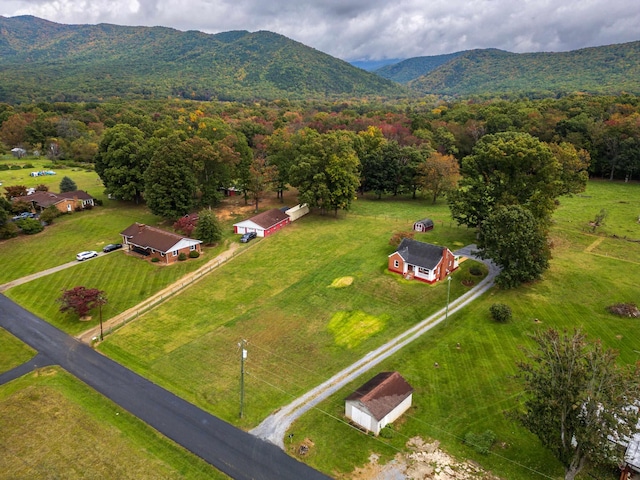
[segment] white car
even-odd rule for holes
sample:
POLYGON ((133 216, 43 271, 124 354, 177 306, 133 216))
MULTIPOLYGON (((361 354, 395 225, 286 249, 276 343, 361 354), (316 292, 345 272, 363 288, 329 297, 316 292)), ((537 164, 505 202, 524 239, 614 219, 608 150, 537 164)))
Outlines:
POLYGON ((81 252, 76 255, 76 260, 81 261, 95 257, 99 256, 97 255, 99 254, 95 251, 83 251, 85 252, 81 252))

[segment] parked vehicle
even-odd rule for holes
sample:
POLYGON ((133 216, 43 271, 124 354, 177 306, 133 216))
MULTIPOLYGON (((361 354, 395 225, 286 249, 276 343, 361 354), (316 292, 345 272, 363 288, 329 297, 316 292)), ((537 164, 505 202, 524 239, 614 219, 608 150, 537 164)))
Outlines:
POLYGON ((81 252, 76 255, 76 260, 81 261, 95 257, 99 256, 97 255, 99 254, 95 251, 83 251, 85 252, 81 252))
POLYGON ((240 238, 240 242, 243 243, 247 243, 251 240, 257 237, 257 236, 256 232, 249 232, 247 233, 246 233, 240 238))
POLYGON ((34 218, 37 216, 33 213, 29 212, 22 212, 22 213, 13 217, 12 218, 13 221, 16 221, 28 218, 34 218))
POLYGON ((110 244, 106 245, 103 249, 103 252, 107 253, 118 249, 122 248, 123 245, 119 243, 115 244, 110 244))

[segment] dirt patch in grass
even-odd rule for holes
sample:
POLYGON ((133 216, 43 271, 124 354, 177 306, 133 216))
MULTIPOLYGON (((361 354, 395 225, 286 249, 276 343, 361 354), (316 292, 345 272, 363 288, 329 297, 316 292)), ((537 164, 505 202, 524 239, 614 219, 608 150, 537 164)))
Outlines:
POLYGON ((353 283, 353 277, 349 276, 344 276, 346 277, 341 277, 336 279, 331 283, 330 287, 335 288, 341 288, 349 286, 353 283))
POLYGON ((385 465, 379 465, 377 454, 372 454, 369 458, 369 463, 361 468, 356 468, 349 478, 355 480, 399 480, 407 478, 422 479, 453 480, 499 480, 499 478, 490 473, 485 471, 472 461, 458 461, 440 449, 438 440, 430 443, 419 437, 414 437, 407 442, 407 446, 411 451, 407 453, 400 453, 390 462, 385 465))

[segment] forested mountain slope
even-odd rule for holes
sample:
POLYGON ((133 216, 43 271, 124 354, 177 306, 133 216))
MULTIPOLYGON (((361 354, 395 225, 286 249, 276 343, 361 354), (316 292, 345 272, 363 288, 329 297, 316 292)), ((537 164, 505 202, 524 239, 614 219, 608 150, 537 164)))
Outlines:
POLYGON ((0 16, 0 102, 19 102, 45 100, 75 101, 114 98, 165 98, 169 96, 197 99, 246 100, 257 98, 295 98, 402 94, 402 88, 392 82, 278 34, 264 31, 259 32, 235 31, 212 35, 194 31, 183 32, 164 27, 130 27, 105 24, 95 25, 63 25, 28 16, 6 18, 0 16))
MULTIPOLYGON (((455 95, 459 96, 512 93, 539 96, 555 95, 573 92, 585 92, 601 94, 640 93, 640 41, 557 53, 533 53, 517 54, 495 49, 472 50, 456 54, 448 61, 436 67, 422 58, 425 70, 420 77, 415 70, 418 61, 405 60, 394 67, 406 65, 405 69, 393 70, 394 66, 385 67, 385 72, 395 71, 386 77, 405 83, 414 90, 423 94, 455 95)), ((442 56, 426 58, 442 61, 442 56)))

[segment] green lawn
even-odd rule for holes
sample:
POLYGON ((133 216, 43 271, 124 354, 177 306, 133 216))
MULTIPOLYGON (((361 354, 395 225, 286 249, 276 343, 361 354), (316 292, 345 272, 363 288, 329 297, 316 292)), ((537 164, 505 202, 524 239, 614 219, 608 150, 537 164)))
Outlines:
POLYGON ((630 238, 640 239, 640 229, 632 212, 640 212, 640 186, 603 183, 591 183, 585 195, 564 199, 555 217, 557 224, 553 231, 554 246, 552 265, 542 281, 513 291, 495 290, 463 311, 452 316, 447 326, 439 328, 380 366, 376 371, 397 370, 415 387, 414 406, 396 427, 396 436, 390 441, 368 437, 343 423, 344 398, 373 374, 367 374, 326 401, 295 424, 291 431, 299 439, 309 438, 316 444, 308 462, 325 471, 351 471, 354 466, 366 463, 371 451, 377 451, 389 460, 412 436, 419 435, 439 439, 446 450, 463 458, 471 458, 502 477, 511 479, 562 478, 563 470, 533 436, 508 419, 504 413, 518 407, 520 386, 514 379, 516 361, 524 359, 520 346, 531 345, 528 335, 539 328, 584 329, 592 339, 601 338, 604 344, 619 351, 621 363, 637 362, 640 342, 640 322, 636 319, 621 319, 606 313, 606 306, 618 302, 638 302, 638 285, 640 281, 640 243, 605 237, 596 237, 582 231, 585 223, 603 207, 610 212, 606 234, 622 236, 625 231, 630 238), (466 432, 482 433, 488 428, 497 434, 497 445, 489 455, 482 455, 461 443, 466 432), (514 320, 505 325, 492 323, 488 311, 493 302, 507 303, 513 310, 514 320), (345 455, 333 456, 330 446, 334 438, 340 438, 345 455), (597 241, 602 243, 592 250, 588 249, 597 241))
MULTIPOLYGON (((437 228, 416 238, 454 248, 473 242, 473 231, 451 224, 446 205, 402 199, 358 199, 349 215, 305 217, 272 237, 252 242, 246 252, 181 294, 106 338, 100 350, 198 405, 244 428, 251 428, 272 412, 446 304, 446 286, 406 281, 386 272, 386 257, 393 249, 387 243, 393 232, 410 230, 414 220, 433 217, 437 228), (248 340, 245 419, 238 419, 240 353, 238 342, 248 340), (351 285, 336 287, 345 276, 353 278, 351 285)), ((493 291, 380 366, 314 409, 292 427, 297 442, 309 437, 315 445, 303 460, 332 475, 344 474, 365 463, 373 450, 389 460, 414 435, 437 438, 450 453, 474 460, 504 479, 560 478, 563 470, 535 438, 503 415, 518 406, 520 386, 514 379, 516 361, 523 358, 520 346, 529 344, 528 334, 541 327, 584 328, 591 338, 601 338, 605 345, 621 350, 620 362, 636 362, 640 335, 639 322, 609 316, 604 307, 619 301, 638 301, 640 243, 627 240, 640 240, 640 186, 592 181, 583 195, 563 199, 554 219, 552 265, 542 281, 511 291, 493 291), (396 436, 389 441, 365 436, 343 423, 344 397, 374 374, 385 369, 399 370, 416 389, 413 409, 396 424, 396 436), (466 432, 480 433, 491 428, 499 438, 490 455, 481 455, 460 442, 466 432), (509 324, 494 324, 487 311, 493 302, 508 303, 515 317, 509 324), (605 226, 592 236, 586 225, 603 207, 610 212, 605 226), (336 439, 340 439, 340 455, 335 454, 336 439)), ((126 263, 124 255, 98 259, 41 280, 7 291, 14 299, 71 332, 75 323, 57 317, 52 301, 57 291, 79 279, 107 290, 114 312, 160 288, 166 273, 148 273, 142 263, 126 263), (136 278, 134 282, 120 280, 123 271, 136 278)), ((467 290, 460 281, 468 276, 469 261, 454 276, 452 298, 467 290)), ((27 244, 40 255, 47 242, 27 244)), ((91 241, 100 242, 102 238, 89 228, 91 241)))
MULTIPOLYGON (((0 158, 0 165, 17 165, 22 167, 28 164, 33 165, 33 168, 23 168, 16 170, 0 170, 0 181, 3 187, 17 185, 23 185, 28 188, 43 184, 48 186, 50 191, 55 192, 59 192, 59 184, 63 177, 67 176, 75 182, 80 190, 84 190, 96 198, 104 199, 104 188, 101 181, 94 170, 74 167, 59 167, 51 168, 51 161, 45 158, 37 158, 31 157, 19 159, 6 155, 0 158), (50 175, 34 177, 29 176, 32 171, 40 171, 43 170, 52 170, 56 172, 56 175, 50 175)), ((4 187, 2 191, 4 194, 4 187)))
POLYGON ((33 350, 5 330, 0 327, 0 373, 7 371, 31 359, 36 354, 33 350))
POLYGON ((0 387, 0 451, 0 475, 4 478, 30 478, 100 479, 109 478, 162 479, 223 479, 228 477, 195 456, 187 452, 114 404, 58 368, 48 367, 23 377, 0 387))
MULTIPOLYGON (((236 422, 238 414, 238 343, 242 338, 249 340, 247 414, 240 424, 245 427, 254 426, 272 411, 444 306, 446 301, 446 286, 404 281, 401 276, 386 273, 387 255, 394 250, 388 243, 393 231, 410 229, 421 205, 415 201, 392 221, 356 214, 338 218, 310 215, 272 236, 254 243, 251 249, 177 297, 110 336, 100 347, 107 354, 227 420, 236 422), (340 288, 330 286, 341 277, 352 277, 353 284, 340 288)), ((472 232, 466 229, 444 226, 419 237, 426 240, 455 236, 461 245, 472 241, 472 232)), ((452 286, 451 296, 456 297, 468 289, 457 280, 452 286)), ((461 281, 471 263, 465 262, 455 277, 461 281)))

